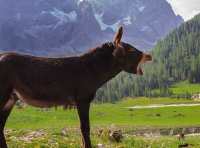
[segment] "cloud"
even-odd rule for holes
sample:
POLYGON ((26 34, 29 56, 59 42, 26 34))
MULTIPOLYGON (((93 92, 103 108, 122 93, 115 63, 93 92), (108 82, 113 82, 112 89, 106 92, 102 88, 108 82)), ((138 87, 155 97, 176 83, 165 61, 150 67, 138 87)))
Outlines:
POLYGON ((167 0, 172 6, 172 7, 176 14, 177 14, 181 15, 184 19, 184 20, 188 20, 195 16, 196 14, 200 13, 200 0, 167 0))

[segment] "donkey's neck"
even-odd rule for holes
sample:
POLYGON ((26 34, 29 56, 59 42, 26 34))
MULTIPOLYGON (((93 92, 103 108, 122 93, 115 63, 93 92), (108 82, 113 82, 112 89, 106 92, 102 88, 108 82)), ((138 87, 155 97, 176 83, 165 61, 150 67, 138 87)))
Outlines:
POLYGON ((92 74, 92 76, 95 80, 96 85, 98 88, 102 86, 105 83, 117 75, 117 74, 121 72, 121 68, 118 66, 113 58, 112 53, 114 49, 110 48, 108 49, 95 49, 89 53, 83 55, 82 57, 84 60, 85 64, 88 69, 92 74))

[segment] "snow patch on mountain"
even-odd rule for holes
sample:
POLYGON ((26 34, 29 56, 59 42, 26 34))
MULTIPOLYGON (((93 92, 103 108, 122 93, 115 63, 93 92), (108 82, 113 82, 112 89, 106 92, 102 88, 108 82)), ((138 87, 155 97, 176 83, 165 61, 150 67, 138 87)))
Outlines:
POLYGON ((146 31, 151 31, 151 28, 148 26, 143 26, 141 29, 141 31, 145 32, 146 31))
POLYGON ((120 21, 118 21, 115 23, 111 25, 108 25, 104 23, 102 18, 103 16, 103 14, 95 14, 95 17, 100 26, 102 31, 106 30, 107 28, 111 28, 114 32, 117 31, 118 27, 120 23, 120 21))
MULTIPOLYGON (((77 14, 75 10, 74 12, 74 10, 68 13, 66 13, 56 8, 54 8, 53 11, 50 11, 50 14, 57 18, 58 20, 59 18, 59 21, 63 23, 74 22, 77 20, 77 14)), ((43 13, 47 13, 45 12, 43 11, 43 13)))
POLYGON ((77 15, 76 11, 71 11, 70 13, 66 13, 67 17, 68 15, 69 20, 73 22, 77 20, 77 15))
POLYGON ((132 24, 131 17, 132 16, 128 16, 123 19, 123 24, 126 25, 131 25, 132 24))
POLYGON ((144 12, 143 11, 145 8, 145 6, 142 6, 138 8, 140 12, 144 12))
POLYGON ((66 13, 63 11, 56 8, 55 8, 51 11, 42 11, 41 14, 49 14, 53 16, 58 19, 58 21, 54 26, 54 28, 56 28, 61 25, 64 24, 71 22, 76 22, 77 20, 77 14, 75 10, 72 11, 68 13, 66 13))

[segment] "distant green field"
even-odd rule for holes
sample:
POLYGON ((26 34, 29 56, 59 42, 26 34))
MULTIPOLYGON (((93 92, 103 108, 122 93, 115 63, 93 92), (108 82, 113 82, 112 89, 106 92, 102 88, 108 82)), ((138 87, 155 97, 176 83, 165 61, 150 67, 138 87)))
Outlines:
MULTIPOLYGON (((151 126, 156 127, 164 127, 187 126, 195 126, 200 125, 200 106, 188 107, 169 107, 165 108, 143 109, 128 109, 127 107, 138 105, 163 104, 186 103, 197 103, 193 101, 185 99, 155 98, 148 99, 144 98, 131 99, 129 98, 115 104, 93 104, 91 108, 90 114, 91 124, 93 126, 108 126, 112 124, 119 126, 140 127, 147 127, 151 126)), ((76 110, 64 110, 60 108, 56 110, 53 108, 47 111, 41 111, 41 109, 31 107, 27 107, 22 109, 15 108, 11 114, 8 121, 6 127, 14 129, 39 129, 43 128, 48 129, 59 129, 68 126, 78 126, 79 122, 76 110)))
MULTIPOLYGON (((169 89, 171 97, 175 98, 178 97, 185 97, 183 98, 191 97, 191 95, 195 94, 200 93, 200 84, 192 84, 187 81, 182 81, 177 83, 176 83, 171 86, 170 87, 169 89)), ((153 95, 154 94, 158 94, 157 95, 161 94, 161 91, 163 91, 159 89, 156 89, 152 90, 153 95)))
POLYGON ((177 83, 170 88, 170 89, 173 93, 174 94, 179 94, 177 95, 183 94, 187 94, 185 93, 191 94, 200 93, 200 84, 192 84, 187 81, 185 81, 177 83))

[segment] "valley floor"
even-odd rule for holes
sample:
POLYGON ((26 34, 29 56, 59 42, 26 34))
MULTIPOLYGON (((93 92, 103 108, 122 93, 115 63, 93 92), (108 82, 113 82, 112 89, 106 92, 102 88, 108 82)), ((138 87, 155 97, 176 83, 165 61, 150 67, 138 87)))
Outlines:
MULTIPOLYGON (((59 131, 51 129, 47 130, 41 129, 43 130, 7 130, 7 139, 9 147, 10 148, 80 148, 80 142, 81 144, 80 136, 80 132, 78 129, 72 128, 66 128, 64 129, 59 131)), ((185 140, 180 140, 175 136, 150 137, 142 137, 125 134, 123 135, 123 139, 118 143, 108 139, 110 139, 108 135, 108 129, 104 128, 104 132, 102 136, 98 136, 98 130, 93 129, 92 136, 91 135, 93 145, 94 147, 98 148, 142 148, 177 148, 182 145, 187 145, 191 148, 200 148, 200 136, 186 136, 185 140)))
MULTIPOLYGON (((162 108, 159 107, 155 108, 130 108, 128 107, 156 105, 189 104, 197 104, 200 103, 192 100, 184 99, 158 98, 140 98, 134 99, 128 98, 120 102, 113 104, 92 104, 90 115, 92 130, 92 140, 94 145, 102 144, 109 148, 122 147, 127 148, 131 147, 142 148, 151 146, 157 148, 163 147, 164 148, 174 148, 181 144, 190 144, 191 147, 200 147, 200 136, 187 136, 185 140, 179 140, 175 134, 162 136, 147 134, 145 136, 135 136, 135 131, 143 129, 175 129, 191 127, 200 127, 200 106, 169 106, 162 108), (109 140, 109 130, 122 130, 123 136, 124 137, 120 143, 113 142, 109 140), (98 135, 99 130, 104 130, 103 135, 99 136, 98 135)), ((56 109, 41 109, 30 107, 21 108, 15 107, 6 125, 6 133, 9 147, 14 148, 18 147, 23 148, 35 147, 42 148, 50 147, 54 148, 59 147, 76 148, 80 147, 81 140, 80 139, 79 122, 76 110, 64 110, 60 108, 56 109)))

